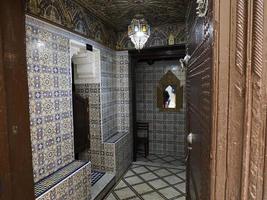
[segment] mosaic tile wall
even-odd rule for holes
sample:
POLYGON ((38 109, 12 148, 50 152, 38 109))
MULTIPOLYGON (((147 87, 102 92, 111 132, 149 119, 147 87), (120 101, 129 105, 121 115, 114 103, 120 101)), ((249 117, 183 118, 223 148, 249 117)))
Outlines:
POLYGON ((115 146, 115 167, 116 175, 117 179, 121 177, 128 168, 132 162, 133 158, 133 152, 132 154, 133 145, 133 141, 132 134, 127 134, 127 135, 117 142, 115 146))
POLYGON ((129 132, 129 84, 128 61, 128 52, 117 52, 116 55, 101 55, 101 93, 102 115, 102 122, 103 140, 106 141, 114 136, 118 133, 125 132, 129 132))
POLYGON ((50 199, 57 200, 62 200, 60 199, 69 200, 90 200, 91 198, 90 194, 91 188, 91 182, 90 184, 91 176, 91 168, 90 164, 87 164, 76 172, 71 175, 67 178, 54 187, 49 190, 44 194, 35 200, 52 200, 50 199))
POLYGON ((85 98, 89 98, 90 125, 91 149, 81 154, 81 158, 90 158, 92 162, 92 169, 117 173, 123 173, 132 161, 132 141, 130 128, 129 107, 130 109, 129 92, 128 53, 124 52, 120 52, 115 55, 107 54, 103 54, 101 57, 101 89, 99 84, 75 84, 76 92, 85 98))
POLYGON ((114 150, 110 149, 108 154, 106 156, 105 147, 102 140, 101 123, 101 120, 102 122, 101 115, 100 86, 99 82, 94 84, 75 84, 76 92, 79 94, 83 97, 89 99, 89 123, 88 121, 90 128, 90 149, 89 149, 80 155, 80 159, 87 159, 91 160, 92 165, 92 169, 97 170, 103 171, 107 171, 105 163, 105 158, 109 156, 110 157, 112 158, 109 159, 113 159, 114 154, 114 150))
POLYGON ((76 89, 85 97, 89 98, 91 141, 91 149, 83 154, 86 158, 91 160, 92 168, 97 170, 117 173, 118 165, 121 174, 125 168, 126 169, 131 161, 132 147, 132 141, 129 128, 129 84, 127 84, 128 68, 128 52, 116 52, 100 44, 31 17, 26 15, 27 29, 27 48, 29 71, 30 103, 33 152, 33 163, 35 171, 35 182, 51 174, 59 169, 59 165, 49 165, 54 160, 65 158, 66 152, 69 152, 70 158, 69 162, 62 163, 62 167, 74 160, 73 155, 73 132, 69 136, 67 131, 73 130, 72 123, 71 81, 69 51, 69 40, 71 39, 83 43, 88 43, 99 49, 101 53, 101 79, 102 83, 76 85, 76 89), (42 86, 44 83, 50 83, 41 95, 40 102, 48 99, 55 102, 51 105, 46 102, 41 104, 42 108, 47 109, 51 107, 51 113, 55 112, 55 120, 48 122, 58 124, 49 129, 45 130, 45 137, 42 141, 43 131, 37 131, 37 125, 46 128, 46 121, 37 120, 38 116, 46 117, 43 113, 39 113, 38 109, 39 95, 34 85, 37 84, 36 87, 42 86), (39 151, 49 152, 50 144, 53 151, 46 158, 45 162, 41 162, 43 157, 38 155, 39 151), (45 168, 47 163, 50 169, 47 173, 39 175, 37 170, 45 168), (103 143, 104 136, 111 143, 103 143), (68 95, 63 89, 68 86, 68 95), (60 92, 55 91, 59 85, 61 89, 60 92), (50 74, 49 79, 45 78, 46 73, 50 74), (35 79, 34 75, 41 75, 35 79), (71 112, 67 116, 66 111, 71 112), (105 122, 109 126, 104 126, 105 122), (68 124, 67 119, 71 121, 68 124), (48 136, 48 142, 45 141, 48 136), (63 153, 58 150, 62 149, 63 153), (121 154, 122 151, 127 153, 121 154), (41 84, 37 81, 41 80, 41 84), (120 102, 117 98, 121 98, 120 102), (60 115, 56 115, 58 111, 60 115))
POLYGON ((160 112, 157 106, 156 99, 157 101, 157 85, 162 77, 168 70, 172 70, 172 71, 178 78, 181 82, 181 86, 185 84, 185 74, 179 67, 179 61, 159 61, 150 66, 144 62, 138 64, 136 70, 136 85, 137 117, 137 121, 142 121, 149 122, 150 134, 150 153, 157 154, 163 154, 180 156, 184 156, 184 143, 185 113, 185 100, 184 103, 184 108, 178 112, 160 112))
POLYGON ((103 140, 105 141, 107 140, 116 134, 118 129, 117 125, 117 121, 116 102, 116 78, 115 80, 116 72, 116 61, 114 55, 110 55, 106 54, 107 55, 101 55, 101 100, 102 118, 102 122, 103 140))
POLYGON ((118 118, 117 116, 118 132, 125 135, 115 144, 115 161, 116 159, 115 165, 116 177, 118 178, 122 176, 125 171, 130 165, 133 159, 133 136, 132 127, 131 123, 132 123, 130 112, 131 112, 131 106, 132 102, 130 96, 131 98, 131 84, 129 81, 131 76, 129 66, 129 58, 127 52, 123 51, 124 52, 117 52, 116 55, 116 71, 115 69, 116 75, 115 74, 116 82, 116 92, 117 108, 118 118))
POLYGON ((28 74, 30 114, 33 166, 34 181, 36 182, 61 168, 74 160, 73 138, 72 107, 71 71, 69 57, 69 42, 68 38, 58 34, 50 32, 46 29, 27 24, 26 29, 27 56, 28 74))
POLYGON ((116 53, 116 57, 115 80, 116 84, 115 85, 116 108, 117 118, 117 131, 119 132, 123 132, 130 133, 130 103, 131 105, 130 96, 130 85, 129 80, 130 76, 129 71, 129 60, 128 53, 126 52, 118 52, 116 53))

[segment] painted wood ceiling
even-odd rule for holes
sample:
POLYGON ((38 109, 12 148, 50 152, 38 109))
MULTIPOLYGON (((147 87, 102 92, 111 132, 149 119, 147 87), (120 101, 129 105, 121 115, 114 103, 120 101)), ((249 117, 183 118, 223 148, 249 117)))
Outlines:
POLYGON ((187 0, 75 0, 84 7, 85 7, 92 12, 97 16, 106 22, 110 24, 119 31, 125 31, 130 23, 133 17, 137 14, 143 14, 148 22, 153 26, 157 26, 165 24, 170 24, 185 21, 185 17, 187 5, 187 0))

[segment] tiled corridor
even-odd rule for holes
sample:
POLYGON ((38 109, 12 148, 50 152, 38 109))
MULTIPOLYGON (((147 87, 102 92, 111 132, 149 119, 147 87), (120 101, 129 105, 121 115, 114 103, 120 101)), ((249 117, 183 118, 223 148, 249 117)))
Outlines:
POLYGON ((145 200, 185 200, 185 166, 181 159, 169 156, 161 156, 151 155, 145 160, 139 158, 137 162, 133 163, 129 169, 126 173, 118 183, 107 196, 105 200, 138 200, 136 199, 145 200))

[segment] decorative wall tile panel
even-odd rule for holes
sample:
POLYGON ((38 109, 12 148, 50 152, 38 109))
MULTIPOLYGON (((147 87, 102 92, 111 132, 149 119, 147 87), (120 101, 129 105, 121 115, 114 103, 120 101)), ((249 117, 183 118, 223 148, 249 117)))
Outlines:
POLYGON ((109 47, 114 48, 116 41, 116 35, 113 27, 112 27, 98 18, 93 15, 87 8, 83 7, 78 3, 72 0, 26 0, 26 11, 27 13, 49 21, 77 33, 101 43, 109 47))
POLYGON ((55 200, 59 200, 63 199, 68 200, 90 200, 91 198, 91 193, 90 195, 91 187, 91 182, 90 184, 91 178, 91 167, 89 162, 88 164, 84 166, 68 177, 53 187, 45 193, 36 199, 37 200, 51 200, 51 199, 55 200))
MULTIPOLYGON (((91 149, 84 153, 86 158, 91 160, 93 169, 116 173, 117 168, 121 174, 128 166, 131 161, 132 147, 131 131, 119 133, 119 131, 126 131, 129 119, 128 115, 129 111, 128 92, 129 89, 127 77, 128 65, 128 54, 124 52, 115 54, 115 52, 91 40, 86 39, 64 30, 31 17, 27 16, 27 54, 29 85, 29 90, 31 121, 31 127, 33 162, 35 177, 35 182, 50 175, 62 167, 74 160, 73 156, 72 107, 71 76, 69 52, 69 40, 71 39, 79 42, 92 44, 101 51, 101 66, 102 70, 101 77, 102 84, 90 84, 76 85, 77 91, 85 97, 89 98, 90 118, 91 149), (114 128, 112 132, 114 140, 110 143, 103 143, 103 133, 111 134, 101 124, 104 111, 104 105, 107 105, 107 112, 111 117, 106 119, 108 124, 111 118, 114 124, 114 128), (123 160, 117 149, 123 146, 125 154, 123 160), (109 102, 112 96, 114 102, 111 106, 106 102, 109 102), (118 128, 119 122, 126 125, 122 128, 118 128), (121 144, 119 141, 124 141, 124 137, 131 138, 121 144), (121 111, 120 117, 116 114, 117 110, 121 111), (119 97, 123 99, 123 102, 119 101, 119 97), (123 162, 122 166, 117 164, 123 162), (120 133, 122 137, 117 137, 120 133), (108 84, 112 84, 111 88, 108 84)), ((57 189, 53 188, 50 192, 41 197, 42 199, 67 198, 65 192, 70 189, 73 195, 72 199, 84 199, 81 191, 76 194, 76 190, 71 190, 72 186, 65 183, 57 189)), ((80 187, 85 187, 81 183, 80 187)), ((106 137, 112 140, 112 137, 106 137)))
POLYGON ((71 76, 71 72, 69 56, 69 39, 58 34, 52 33, 45 29, 36 27, 32 25, 26 25, 27 58, 28 70, 29 95, 30 109, 31 135, 32 140, 34 180, 36 182, 52 173, 74 160, 73 144, 72 103, 71 76))
POLYGON ((85 98, 89 98, 90 128, 91 145, 90 149, 80 156, 84 157, 91 158, 93 169, 103 171, 117 173, 123 173, 123 171, 127 169, 132 160, 132 145, 131 134, 129 126, 130 122, 129 113, 130 102, 129 97, 128 59, 128 54, 124 52, 123 53, 113 54, 101 54, 101 86, 98 84, 76 84, 76 92, 80 94, 85 98), (127 143, 121 141, 125 141, 126 139, 127 143), (121 153, 122 150, 124 154, 121 153))
POLYGON ((125 134, 115 145, 115 160, 116 158, 115 165, 116 177, 117 179, 121 177, 128 168, 132 162, 132 158, 133 154, 132 153, 133 143, 133 139, 132 134, 125 134))
POLYGON ((185 74, 179 67, 178 61, 159 61, 150 66, 145 62, 137 64, 136 73, 136 92, 137 114, 137 120, 140 121, 149 122, 150 134, 150 153, 157 154, 163 154, 180 156, 184 156, 184 143, 185 109, 185 102, 184 104, 184 108, 179 111, 181 112, 161 112, 157 107, 157 86, 160 80, 165 73, 170 69, 176 75, 181 82, 181 86, 185 84, 185 74))
POLYGON ((94 170, 105 171, 105 167, 103 163, 100 161, 103 159, 104 153, 104 146, 102 141, 101 126, 101 111, 100 90, 100 84, 76 84, 75 86, 76 92, 82 96, 82 97, 90 99, 89 100, 89 123, 88 121, 90 128, 90 149, 87 150, 82 154, 79 156, 83 159, 90 159, 92 164, 92 167, 94 170))

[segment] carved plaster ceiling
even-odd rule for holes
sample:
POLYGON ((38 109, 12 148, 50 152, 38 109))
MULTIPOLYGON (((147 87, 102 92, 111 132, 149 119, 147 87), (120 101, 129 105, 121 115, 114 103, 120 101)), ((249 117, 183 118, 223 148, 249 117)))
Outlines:
POLYGON ((75 0, 79 3, 84 7, 85 7, 92 12, 97 16, 106 22, 110 24, 119 31, 125 31, 130 23, 133 17, 137 14, 143 14, 146 20, 153 26, 157 26, 165 24, 171 24, 185 21, 185 16, 187 5, 187 0, 75 0))

